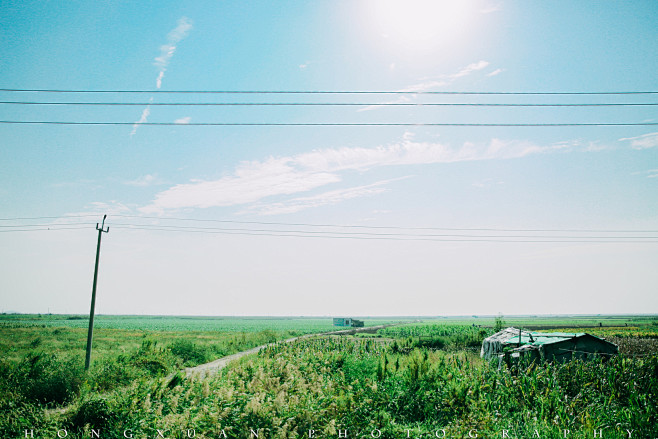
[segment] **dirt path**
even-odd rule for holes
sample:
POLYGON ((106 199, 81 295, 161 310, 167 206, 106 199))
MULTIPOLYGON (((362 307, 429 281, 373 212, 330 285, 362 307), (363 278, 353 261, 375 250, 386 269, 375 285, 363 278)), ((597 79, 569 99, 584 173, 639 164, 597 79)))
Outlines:
MULTIPOLYGON (((219 370, 225 367, 231 362, 249 354, 256 353, 262 349, 276 344, 276 342, 260 346, 241 352, 220 358, 211 362, 193 367, 186 368, 182 371, 188 376, 196 376, 203 377, 211 375, 215 373, 219 370)), ((284 340, 285 343, 293 342, 299 339, 309 338, 318 336, 335 335, 351 335, 357 333, 374 333, 378 330, 387 327, 398 325, 403 323, 395 323, 391 324, 381 325, 376 326, 357 328, 313 334, 309 334, 284 340)))

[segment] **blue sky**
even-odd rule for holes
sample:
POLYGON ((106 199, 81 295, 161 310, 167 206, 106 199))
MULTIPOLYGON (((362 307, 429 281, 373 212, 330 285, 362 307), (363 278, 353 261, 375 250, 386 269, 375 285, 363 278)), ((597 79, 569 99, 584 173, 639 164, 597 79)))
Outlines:
POLYGON ((110 233, 104 236, 97 308, 98 313, 249 315, 424 315, 658 312, 658 244, 647 240, 658 236, 658 130, 657 106, 517 107, 455 106, 381 106, 406 103, 548 104, 656 103, 658 95, 204 94, 166 94, 176 90, 476 92, 602 92, 658 90, 657 5, 654 1, 615 2, 428 1, 359 1, 213 2, 4 2, 0 8, 0 89, 143 90, 140 94, 99 94, 0 92, 1 101, 134 103, 112 106, 0 105, 1 121, 125 122, 125 126, 0 124, 0 295, 3 311, 85 313, 88 309, 96 238, 95 223, 107 214, 110 233), (335 123, 637 123, 631 126, 491 127, 424 126, 192 126, 204 122, 335 123), (371 103, 363 106, 163 106, 159 103, 283 103, 371 103), (138 122, 176 123, 168 126, 145 126, 138 122), (330 232, 334 238, 308 237, 330 232))

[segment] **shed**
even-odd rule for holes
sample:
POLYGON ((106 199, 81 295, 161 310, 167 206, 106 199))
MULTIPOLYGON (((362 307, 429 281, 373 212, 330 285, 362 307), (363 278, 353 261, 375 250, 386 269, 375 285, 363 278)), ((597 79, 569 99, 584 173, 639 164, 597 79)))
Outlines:
POLYGON ((517 328, 509 327, 485 339, 482 344, 481 358, 490 359, 503 355, 506 347, 513 357, 527 356, 540 359, 545 361, 562 362, 578 359, 585 360, 601 356, 607 357, 617 354, 618 350, 617 345, 587 333, 544 333, 523 331, 517 328))
POLYGON ((333 325, 335 326, 348 327, 362 327, 364 326, 364 322, 360 320, 349 318, 333 318, 333 325))

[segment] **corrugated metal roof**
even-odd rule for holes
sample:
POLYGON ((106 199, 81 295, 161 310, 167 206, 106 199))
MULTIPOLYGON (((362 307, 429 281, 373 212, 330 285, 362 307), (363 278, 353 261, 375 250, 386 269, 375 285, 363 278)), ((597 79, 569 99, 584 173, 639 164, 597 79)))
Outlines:
MULTIPOLYGON (((518 328, 509 327, 485 339, 485 341, 490 342, 497 342, 504 343, 508 340, 516 337, 518 342, 519 330, 518 328)), ((528 336, 532 333, 525 331, 521 331, 522 336, 528 336)))
MULTIPOLYGON (((520 344, 523 345, 529 344, 536 345, 545 345, 559 342, 583 336, 586 334, 584 333, 562 333, 558 332, 552 333, 544 333, 521 331, 520 344)), ((519 344, 519 329, 510 327, 486 339, 488 341, 497 341, 503 344, 519 344)))
MULTIPOLYGON (((550 351, 553 359, 557 346, 549 347, 548 346, 564 342, 569 342, 565 346, 579 346, 580 353, 596 353, 603 351, 617 352, 617 346, 601 338, 585 333, 565 333, 561 332, 547 333, 520 331, 518 328, 509 327, 487 338, 483 341, 480 355, 484 358, 489 359, 502 354, 506 348, 512 348, 517 355, 523 352, 535 351, 546 352, 550 351)), ((563 344, 562 351, 566 349, 563 344)), ((576 352, 567 349, 568 352, 576 352)))
MULTIPOLYGON (((544 334, 534 333, 530 336, 521 336, 521 344, 544 345, 561 342, 562 341, 568 340, 584 335, 583 333, 573 334, 568 334, 564 333, 560 334, 544 334)), ((518 337, 507 340, 504 344, 514 344, 518 343, 518 337)))

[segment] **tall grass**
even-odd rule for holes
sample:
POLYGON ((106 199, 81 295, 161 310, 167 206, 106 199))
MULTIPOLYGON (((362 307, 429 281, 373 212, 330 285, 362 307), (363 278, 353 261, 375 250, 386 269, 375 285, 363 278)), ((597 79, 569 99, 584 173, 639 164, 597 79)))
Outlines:
POLYGON ((176 433, 191 427, 199 438, 216 437, 223 431, 230 437, 248 438, 251 428, 259 428, 264 437, 303 437, 312 429, 322 437, 338 437, 338 431, 348 430, 350 437, 366 437, 375 429, 381 430, 383 437, 406 437, 406 429, 427 436, 439 429, 447 429, 457 436, 465 436, 470 429, 476 429, 480 437, 499 437, 502 430, 510 430, 510 437, 532 437, 536 428, 543 437, 561 437, 564 428, 571 431, 570 438, 591 438, 595 429, 604 429, 606 437, 628 437, 624 429, 634 430, 634 437, 653 437, 657 432, 658 358, 654 356, 643 358, 616 357, 607 362, 573 362, 556 365, 521 364, 510 370, 484 362, 468 352, 448 352, 417 348, 405 353, 393 353, 387 344, 349 339, 316 339, 272 346, 251 357, 242 359, 217 376, 203 379, 177 377, 152 381, 142 380, 100 402, 85 400, 64 422, 80 431, 90 428, 97 415, 106 432, 118 435, 128 428, 138 437, 153 435, 156 428, 176 433))
POLYGON ((470 429, 476 429, 479 437, 501 437, 502 430, 509 430, 509 437, 533 437, 536 429, 542 438, 562 438, 564 429, 570 430, 569 439, 592 438, 594 429, 604 429, 604 438, 627 438, 626 429, 633 430, 633 438, 654 438, 658 431, 658 355, 631 358, 621 355, 607 361, 573 362, 562 364, 515 364, 511 369, 483 361, 475 353, 463 348, 469 341, 483 336, 476 327, 394 330, 405 328, 387 328, 387 337, 396 336, 393 341, 328 337, 276 344, 235 362, 214 377, 199 378, 167 374, 187 362, 199 361, 209 350, 193 341, 162 345, 146 338, 138 349, 97 365, 81 384, 63 380, 79 390, 65 400, 73 403, 70 410, 55 418, 44 416, 29 399, 29 379, 47 381, 49 376, 64 376, 65 358, 44 356, 32 365, 28 356, 19 365, 2 363, 2 375, 15 377, 0 384, 10 397, 0 397, 0 437, 18 437, 26 427, 38 429, 34 437, 56 437, 57 428, 67 428, 73 437, 88 437, 89 428, 102 429, 102 437, 121 437, 128 428, 135 437, 156 437, 156 429, 166 431, 166 437, 182 437, 186 429, 195 429, 196 438, 232 437, 251 438, 250 429, 258 429, 261 437, 302 438, 313 429, 318 437, 336 437, 347 429, 349 437, 368 437, 375 428, 387 438, 422 437, 432 437, 437 430, 446 429, 449 437, 466 437, 470 429), (422 345, 423 339, 444 341, 442 347, 422 345), (104 386, 100 376, 110 376, 104 386), (20 381, 25 388, 13 388, 20 381))

